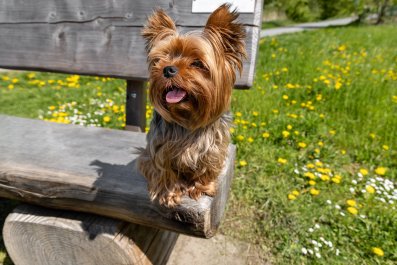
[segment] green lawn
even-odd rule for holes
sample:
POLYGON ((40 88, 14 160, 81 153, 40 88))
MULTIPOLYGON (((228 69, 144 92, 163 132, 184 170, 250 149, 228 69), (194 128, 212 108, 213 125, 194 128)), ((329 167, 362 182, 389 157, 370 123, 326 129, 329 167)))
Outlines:
MULTIPOLYGON (((254 87, 246 91, 234 91, 232 109, 234 116, 233 140, 238 148, 238 154, 231 198, 221 229, 223 233, 260 245, 265 258, 276 264, 397 264, 397 78, 397 26, 382 26, 378 27, 353 27, 315 31, 264 39, 261 42, 254 87)), ((124 81, 112 79, 33 73, 0 73, 0 113, 43 119, 59 122, 122 128, 124 124, 124 81)), ((147 117, 151 116, 152 109, 148 107, 147 117)), ((0 244, 0 259, 4 253, 0 244)))

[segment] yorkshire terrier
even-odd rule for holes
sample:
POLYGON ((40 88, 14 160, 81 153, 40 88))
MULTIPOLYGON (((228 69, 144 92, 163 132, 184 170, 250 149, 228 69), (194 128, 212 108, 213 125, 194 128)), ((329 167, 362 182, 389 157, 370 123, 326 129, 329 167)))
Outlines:
POLYGON ((146 45, 150 76, 149 98, 155 109, 147 137, 147 147, 142 150, 138 159, 138 167, 147 180, 150 198, 168 207, 173 207, 179 204, 183 195, 187 195, 196 200, 202 195, 215 196, 217 189, 217 178, 224 166, 230 140, 229 126, 230 122, 229 111, 232 91, 236 78, 236 71, 242 72, 242 61, 246 56, 244 40, 246 36, 244 26, 236 21, 238 14, 236 10, 232 11, 230 5, 224 4, 214 11, 208 19, 205 28, 201 31, 194 31, 183 34, 178 33, 174 21, 162 10, 155 11, 149 18, 142 32, 146 45))

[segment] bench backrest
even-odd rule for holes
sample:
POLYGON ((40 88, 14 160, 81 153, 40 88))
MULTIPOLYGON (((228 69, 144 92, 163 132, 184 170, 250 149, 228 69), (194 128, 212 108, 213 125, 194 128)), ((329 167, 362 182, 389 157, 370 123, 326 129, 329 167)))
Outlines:
MULTIPOLYGON (((144 46, 144 41, 140 34, 142 27, 145 23, 148 16, 156 6, 165 9, 176 22, 180 31, 188 31, 203 27, 210 13, 192 13, 193 2, 200 0, 115 0, 0 0, 0 68, 46 71, 92 75, 108 76, 134 80, 145 80, 148 76, 144 46)), ((242 87, 250 87, 253 82, 261 19, 263 0, 245 0, 240 2, 253 4, 255 8, 252 13, 244 13, 240 14, 240 20, 247 28, 247 43, 248 58, 244 64, 244 70, 236 85, 242 87)))

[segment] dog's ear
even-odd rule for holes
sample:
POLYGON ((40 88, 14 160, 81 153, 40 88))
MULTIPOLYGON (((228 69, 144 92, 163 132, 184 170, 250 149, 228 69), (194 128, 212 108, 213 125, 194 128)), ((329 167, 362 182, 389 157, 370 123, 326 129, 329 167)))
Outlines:
POLYGON ((169 36, 176 35, 176 27, 174 21, 166 14, 164 10, 158 9, 149 17, 147 23, 144 27, 142 31, 142 35, 146 41, 146 50, 149 52, 155 43, 160 40, 164 39, 169 36))
POLYGON ((233 67, 241 72, 242 70, 242 59, 246 58, 245 41, 246 34, 244 26, 236 21, 238 14, 236 10, 230 11, 231 5, 229 4, 223 4, 212 13, 208 19, 204 31, 204 35, 208 39, 215 49, 216 52, 223 52, 227 61, 231 63, 233 67))

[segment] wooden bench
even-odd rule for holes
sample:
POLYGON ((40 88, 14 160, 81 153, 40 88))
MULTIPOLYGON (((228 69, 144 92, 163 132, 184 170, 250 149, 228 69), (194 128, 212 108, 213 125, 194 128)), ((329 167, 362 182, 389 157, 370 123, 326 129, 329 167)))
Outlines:
MULTIPOLYGON (((96 0, 66 0, 14 1, 0 0, 0 68, 57 72, 116 77, 126 79, 126 131, 58 124, 35 120, 0 115, 0 197, 23 201, 29 204, 19 206, 8 216, 3 229, 3 236, 7 250, 16 265, 30 264, 165 264, 180 233, 200 237, 208 238, 214 235, 220 223, 224 211, 233 172, 235 147, 231 145, 226 166, 219 178, 219 193, 213 198, 204 196, 197 201, 184 197, 181 205, 175 208, 166 208, 150 201, 144 177, 137 171, 135 164, 137 156, 134 152, 137 148, 145 146, 145 134, 138 132, 146 127, 145 112, 146 101, 145 82, 148 76, 143 38, 139 35, 147 17, 155 7, 163 7, 176 21, 180 31, 190 31, 204 26, 210 10, 197 9, 200 0, 185 1, 145 0, 126 1, 96 0)), ((236 83, 239 88, 249 88, 253 82, 263 0, 246 1, 244 5, 253 4, 252 12, 240 14, 240 21, 246 25, 248 58, 244 64, 244 71, 236 83)))

